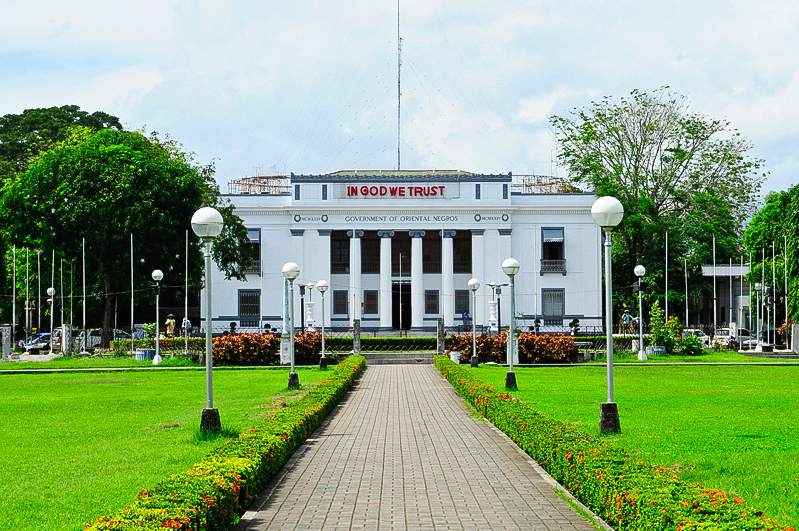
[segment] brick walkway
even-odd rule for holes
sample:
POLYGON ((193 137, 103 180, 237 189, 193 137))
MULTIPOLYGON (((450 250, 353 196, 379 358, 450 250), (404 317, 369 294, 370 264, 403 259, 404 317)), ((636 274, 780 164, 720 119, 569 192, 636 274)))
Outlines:
POLYGON ((462 400, 432 365, 370 366, 347 398, 293 457, 245 515, 236 530, 441 530, 588 530, 595 529, 553 491, 551 484, 537 472, 532 461, 501 433, 469 412, 462 400))

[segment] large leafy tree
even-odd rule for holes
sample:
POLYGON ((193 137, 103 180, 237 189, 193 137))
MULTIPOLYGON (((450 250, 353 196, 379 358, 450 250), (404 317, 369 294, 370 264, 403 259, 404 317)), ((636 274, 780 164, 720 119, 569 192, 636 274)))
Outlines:
MULTIPOLYGON (((786 268, 787 264, 788 291, 788 317, 794 321, 799 321, 799 263, 797 263, 797 248, 799 248, 799 184, 783 191, 770 193, 766 196, 764 205, 753 217, 746 230, 744 240, 747 251, 751 256, 753 265, 748 281, 753 285, 765 279, 767 285, 775 284, 777 298, 784 302, 786 268)), ((784 303, 775 306, 777 314, 775 321, 778 327, 785 319, 784 303)))
MULTIPOLYGON (((111 328, 113 294, 130 290, 130 237, 134 235, 135 277, 141 285, 147 284, 152 269, 183 271, 185 256, 185 235, 192 215, 200 206, 214 206, 221 211, 225 220, 225 228, 215 249, 216 262, 227 275, 242 278, 240 264, 246 265, 247 232, 230 204, 220 204, 217 186, 213 179, 214 165, 199 166, 173 140, 159 140, 155 133, 148 138, 138 132, 75 127, 68 138, 32 159, 28 170, 5 181, 0 199, 0 222, 10 243, 33 249, 54 250, 58 256, 80 263, 85 239, 87 282, 90 294, 104 298, 103 329, 111 328)), ((194 282, 199 282, 202 263, 199 242, 190 230, 190 275, 194 282)))
MULTIPOLYGON (((745 221, 754 211, 764 175, 758 174, 763 161, 747 156, 752 145, 725 121, 690 112, 687 98, 662 88, 652 92, 633 91, 629 96, 618 99, 607 97, 585 108, 573 110, 568 116, 553 116, 550 120, 560 145, 559 159, 566 166, 573 182, 587 185, 599 195, 612 195, 622 202, 626 215, 616 232, 614 247, 614 281, 619 288, 630 287, 635 280, 633 269, 638 262, 646 266, 650 299, 663 299, 665 291, 666 232, 668 236, 670 288, 669 292, 670 312, 674 316, 685 302, 683 292, 672 279, 683 277, 684 263, 695 276, 701 265, 712 261, 712 240, 716 238, 717 260, 738 259, 741 251, 740 240, 745 221)), ((619 289, 614 294, 616 305, 635 304, 632 289, 619 289)), ((702 283, 692 282, 696 293, 702 283)))

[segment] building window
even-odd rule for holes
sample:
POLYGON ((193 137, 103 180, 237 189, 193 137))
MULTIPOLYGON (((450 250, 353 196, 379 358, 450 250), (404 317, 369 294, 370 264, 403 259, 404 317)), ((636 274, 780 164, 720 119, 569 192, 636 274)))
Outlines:
POLYGON ((378 314, 378 290, 364 290, 363 297, 364 295, 364 314, 378 314))
POLYGON ((328 189, 327 184, 323 184, 322 187, 322 200, 327 200, 328 198, 328 189))
POLYGON ((422 244, 422 257, 423 273, 441 274, 442 247, 441 236, 438 231, 426 231, 422 244))
POLYGON ((508 199, 508 185, 507 183, 503 183, 503 199, 508 199))
POLYGON ((349 238, 346 231, 342 230, 332 230, 330 236, 330 252, 331 274, 349 274, 350 250, 350 245, 349 238))
POLYGON ((472 238, 471 231, 465 231, 457 231, 453 239, 453 265, 454 273, 472 274, 472 238))
POLYGON ((548 273, 566 273, 566 263, 564 253, 564 228, 542 228, 542 245, 541 274, 548 273))
POLYGON ((380 274, 380 239, 376 231, 364 231, 364 235, 360 238, 361 250, 361 274, 380 274))
POLYGON ((240 327, 258 327, 260 319, 260 290, 239 290, 238 295, 238 310, 240 327))
POLYGON ((333 290, 333 313, 337 315, 348 315, 348 290, 333 290))
POLYGON ((470 307, 469 299, 470 295, 469 290, 455 290, 455 315, 462 315, 465 313, 469 313, 470 307))
POLYGON ((439 314, 439 290, 425 290, 425 314, 439 314))
POLYGON ((252 260, 252 262, 250 266, 244 269, 244 273, 256 274, 261 275, 261 233, 259 228, 247 228, 249 244, 248 254, 252 260))
POLYGON ((482 186, 478 183, 476 183, 475 186, 475 199, 477 200, 481 199, 481 190, 480 186, 482 186))
POLYGON ((544 325, 553 325, 562 326, 565 313, 565 289, 542 289, 542 309, 544 325))
POLYGON ((299 184, 295 184, 294 189, 294 200, 300 200, 300 186, 299 184))

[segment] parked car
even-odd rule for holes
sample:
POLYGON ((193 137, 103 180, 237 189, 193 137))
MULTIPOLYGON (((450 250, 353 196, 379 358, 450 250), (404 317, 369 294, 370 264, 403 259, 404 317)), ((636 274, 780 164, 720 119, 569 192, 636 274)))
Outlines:
POLYGON ((50 333, 41 333, 32 337, 29 342, 25 345, 25 349, 26 353, 31 354, 39 354, 43 350, 49 350, 50 344, 50 333))
POLYGON ((759 341, 765 344, 775 344, 779 340, 776 328, 767 330, 762 330, 759 335, 759 339, 753 334, 742 342, 743 345, 747 346, 752 348, 758 345, 759 341))
POLYGON ((711 338, 705 334, 702 330, 698 329, 683 329, 682 334, 683 339, 688 336, 695 336, 699 338, 699 339, 706 348, 709 348, 711 343, 711 338))
MULTIPOLYGON (((102 335, 103 331, 99 328, 90 329, 85 344, 84 343, 84 335, 85 331, 81 330, 76 332, 75 336, 73 338, 73 349, 80 351, 85 349, 88 352, 93 352, 94 350, 102 345, 102 335)), ((119 340, 131 339, 131 335, 125 331, 117 329, 110 330, 110 338, 112 341, 119 340)))

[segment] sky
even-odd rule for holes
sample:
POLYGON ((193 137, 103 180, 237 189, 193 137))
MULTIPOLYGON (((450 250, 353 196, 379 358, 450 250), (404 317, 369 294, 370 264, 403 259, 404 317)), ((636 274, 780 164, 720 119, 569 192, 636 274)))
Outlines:
POLYGON ((556 164, 557 144, 549 116, 565 116, 609 95, 617 99, 637 90, 648 92, 665 86, 689 99, 692 112, 727 121, 753 144, 749 155, 764 160, 768 178, 763 191, 783 190, 799 182, 799 52, 799 3, 794 0, 705 0, 701 1, 599 0, 399 0, 399 24, 402 41, 401 102, 398 106, 398 2, 392 1, 117 0, 25 0, 0 0, 0 115, 21 113, 24 109, 75 104, 87 112, 103 111, 118 117, 127 128, 170 134, 203 164, 214 162, 223 194, 229 181, 253 175, 321 174, 344 170, 427 169, 566 176, 566 170, 556 164))

